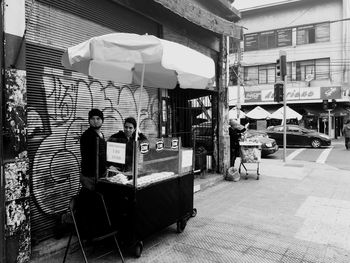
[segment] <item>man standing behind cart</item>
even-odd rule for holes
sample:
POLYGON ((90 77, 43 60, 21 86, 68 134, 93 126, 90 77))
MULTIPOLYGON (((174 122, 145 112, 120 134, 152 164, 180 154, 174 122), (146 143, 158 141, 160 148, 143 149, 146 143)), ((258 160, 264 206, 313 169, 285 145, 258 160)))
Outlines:
POLYGON ((95 190, 96 180, 104 175, 106 171, 106 142, 103 133, 102 134, 101 129, 104 119, 103 113, 98 109, 91 109, 88 114, 89 122, 90 127, 83 133, 80 139, 81 163, 81 175, 80 180, 82 187, 91 190, 95 190))
MULTIPOLYGON (((120 165, 119 164, 118 169, 125 172, 126 171, 131 171, 132 169, 133 153, 133 144, 135 140, 137 124, 135 119, 133 117, 129 117, 124 120, 124 130, 116 133, 111 136, 108 141, 114 142, 125 143, 126 145, 126 158, 125 163, 124 165, 120 165)), ((140 133, 138 135, 138 140, 147 140, 146 136, 144 134, 140 133)))
MULTIPOLYGON (((230 145, 231 150, 230 151, 230 166, 233 167, 234 167, 236 158, 239 156, 239 143, 241 136, 242 133, 246 131, 246 127, 245 127, 241 125, 236 121, 232 119, 230 119, 229 122, 230 128, 229 126, 230 145)), ((248 126, 248 125, 249 124, 245 125, 248 126)))

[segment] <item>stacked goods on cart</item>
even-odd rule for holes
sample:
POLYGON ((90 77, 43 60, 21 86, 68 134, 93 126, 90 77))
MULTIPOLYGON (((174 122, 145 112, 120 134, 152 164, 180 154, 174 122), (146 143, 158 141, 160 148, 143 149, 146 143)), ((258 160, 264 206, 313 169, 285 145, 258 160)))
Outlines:
MULTIPOLYGON (((163 171, 165 172, 158 172, 143 176, 138 178, 137 182, 137 186, 140 187, 144 187, 153 183, 154 183, 168 179, 174 176, 176 174, 173 172, 169 172, 163 171)), ((127 184, 131 185, 133 184, 133 180, 132 179, 128 179, 128 177, 122 173, 117 173, 115 175, 103 178, 106 180, 113 183, 122 184, 126 185, 127 184)))
POLYGON ((137 186, 139 187, 143 187, 150 184, 157 182, 158 182, 174 177, 174 172, 169 172, 163 171, 165 172, 161 172, 153 173, 149 175, 143 176, 137 179, 137 186))
POLYGON ((244 163, 256 163, 261 161, 261 143, 250 141, 242 141, 244 142, 240 142, 240 146, 241 162, 244 163))
POLYGON ((122 184, 126 184, 130 182, 130 180, 128 180, 127 176, 121 173, 118 173, 118 174, 108 177, 106 177, 106 181, 107 180, 110 182, 122 184))

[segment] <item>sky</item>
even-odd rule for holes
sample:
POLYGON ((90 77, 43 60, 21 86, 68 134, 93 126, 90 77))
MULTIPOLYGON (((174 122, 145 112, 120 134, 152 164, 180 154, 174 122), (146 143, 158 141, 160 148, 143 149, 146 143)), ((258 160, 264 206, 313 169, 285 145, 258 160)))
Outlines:
POLYGON ((235 0, 233 3, 233 7, 234 7, 239 10, 251 7, 263 5, 267 4, 272 3, 280 2, 282 0, 235 0))

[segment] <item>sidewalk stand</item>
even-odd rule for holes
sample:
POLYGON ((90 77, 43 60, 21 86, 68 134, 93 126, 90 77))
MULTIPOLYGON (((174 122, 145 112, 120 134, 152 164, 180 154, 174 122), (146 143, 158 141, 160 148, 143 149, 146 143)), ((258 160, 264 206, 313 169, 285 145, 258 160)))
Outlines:
POLYGON ((257 163, 257 178, 255 179, 259 180, 259 174, 260 176, 259 169, 259 165, 261 161, 261 143, 249 142, 250 141, 246 142, 240 142, 240 153, 241 161, 239 167, 239 173, 241 173, 241 167, 245 168, 246 174, 245 179, 249 178, 248 177, 248 170, 245 164, 257 163))
POLYGON ((193 198, 194 178, 193 173, 183 171, 185 165, 181 160, 183 157, 185 163, 192 165, 192 156, 183 156, 180 138, 173 138, 160 138, 150 139, 146 142, 137 142, 137 147, 134 148, 134 168, 128 179, 121 173, 108 177, 100 179, 97 186, 97 190, 102 193, 106 201, 107 207, 111 216, 112 225, 116 226, 120 230, 120 237, 125 245, 133 247, 135 256, 140 257, 143 249, 143 240, 150 236, 156 232, 175 223, 177 224, 177 232, 180 233, 185 229, 188 219, 196 215, 196 210, 193 206, 193 198))

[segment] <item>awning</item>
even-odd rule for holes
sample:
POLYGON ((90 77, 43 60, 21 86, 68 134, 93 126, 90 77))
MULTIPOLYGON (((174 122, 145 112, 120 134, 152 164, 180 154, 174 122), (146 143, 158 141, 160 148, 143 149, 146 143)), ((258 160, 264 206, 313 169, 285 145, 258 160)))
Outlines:
POLYGON ((320 111, 316 109, 313 109, 308 107, 304 107, 300 113, 302 113, 302 115, 307 116, 318 116, 320 113, 320 111))
MULTIPOLYGON (((235 107, 229 110, 229 119, 237 119, 237 108, 235 107)), ((243 111, 239 110, 240 119, 241 118, 245 118, 246 116, 246 115, 243 111)))
MULTIPOLYGON (((242 27, 234 24, 234 23, 212 13, 190 1, 186 0, 153 0, 173 12, 193 23, 208 30, 221 34, 229 36, 237 40, 241 40, 241 31, 242 27)), ((233 16, 239 16, 239 14, 232 13, 233 16)))
POLYGON ((332 114, 335 116, 346 116, 350 114, 350 108, 346 108, 339 106, 341 107, 336 107, 335 109, 331 111, 331 115, 332 114))
POLYGON ((255 108, 246 114, 246 117, 253 119, 265 119, 270 118, 270 113, 261 107, 260 106, 256 106, 255 108))
MULTIPOLYGON (((292 109, 288 106, 286 106, 286 119, 296 119, 300 120, 302 119, 302 115, 301 115, 297 112, 292 109)), ((284 119, 284 106, 278 109, 278 110, 271 114, 270 118, 273 119, 284 119)))

